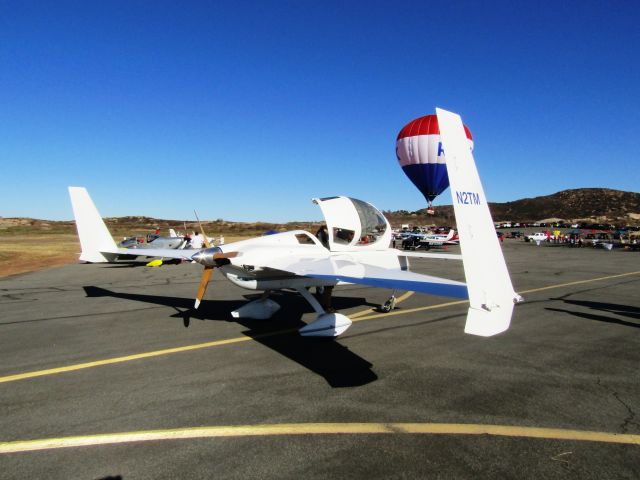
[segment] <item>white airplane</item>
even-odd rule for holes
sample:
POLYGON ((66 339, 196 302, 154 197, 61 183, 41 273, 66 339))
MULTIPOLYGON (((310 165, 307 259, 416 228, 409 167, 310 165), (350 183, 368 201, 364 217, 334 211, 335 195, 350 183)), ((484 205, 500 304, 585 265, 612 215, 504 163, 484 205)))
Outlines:
POLYGON ((432 247, 438 247, 446 245, 459 245, 459 238, 455 235, 455 230, 451 229, 447 234, 407 233, 402 242, 403 249, 410 249, 423 248, 428 250, 432 247))
POLYGON ((447 234, 426 234, 423 240, 429 243, 430 245, 435 246, 459 244, 459 239, 456 235, 456 231, 451 228, 447 234))
MULTIPOLYGON (((159 257, 194 260, 205 267, 195 302, 196 309, 202 300, 214 268, 218 268, 227 279, 241 287, 265 292, 260 299, 252 301, 232 312, 234 318, 268 319, 281 307, 268 296, 272 290, 284 289, 296 291, 305 298, 317 314, 315 321, 298 330, 302 336, 338 336, 352 324, 351 320, 343 314, 326 311, 309 291, 311 287, 330 287, 344 283, 354 283, 392 289, 408 290, 434 295, 470 299, 465 328, 466 333, 490 337, 509 328, 514 304, 523 300, 513 288, 460 116, 436 108, 444 148, 461 245, 461 255, 399 251, 389 247, 392 233, 389 223, 379 210, 364 201, 342 196, 313 199, 324 215, 328 231, 326 246, 310 232, 298 230, 230 243, 220 247, 211 247, 207 241, 203 250, 161 250, 147 249, 146 254, 159 257), (409 257, 462 260, 467 283, 409 272, 409 257)), ((82 187, 68 187, 82 249, 80 260, 91 262, 108 262, 113 256, 129 252, 118 249, 86 189, 82 187)), ((392 308, 395 301, 393 295, 386 305, 392 308)))
POLYGON ((169 236, 162 236, 158 234, 147 234, 146 237, 136 237, 138 236, 125 237, 118 245, 119 247, 130 248, 141 250, 149 248, 174 249, 180 249, 185 247, 185 241, 183 237, 177 235, 174 229, 170 229, 169 236))

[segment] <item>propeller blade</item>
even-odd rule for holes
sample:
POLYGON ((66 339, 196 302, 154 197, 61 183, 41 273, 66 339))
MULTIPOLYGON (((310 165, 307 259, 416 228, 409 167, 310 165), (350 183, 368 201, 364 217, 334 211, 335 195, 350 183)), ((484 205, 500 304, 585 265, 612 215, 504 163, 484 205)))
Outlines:
POLYGON ((233 251, 235 252, 228 252, 224 253, 224 252, 215 253, 213 257, 215 259, 225 259, 234 258, 238 256, 238 252, 233 251))
POLYGON ((214 266, 205 266, 197 294, 195 301, 195 305, 194 308, 197 309, 198 308, 205 293, 212 273, 213 273, 214 266))
POLYGON ((211 246, 207 236, 201 223, 196 211, 194 209, 194 213, 198 222, 201 232, 203 236, 203 242, 206 248, 210 248, 211 246))

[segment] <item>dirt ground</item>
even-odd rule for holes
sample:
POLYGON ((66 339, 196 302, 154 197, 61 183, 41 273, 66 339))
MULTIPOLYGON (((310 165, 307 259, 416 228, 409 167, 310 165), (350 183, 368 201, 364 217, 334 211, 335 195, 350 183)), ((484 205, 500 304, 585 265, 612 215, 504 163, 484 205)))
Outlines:
POLYGON ((80 251, 80 247, 76 235, 66 234, 35 234, 19 236, 0 236, 0 277, 40 270, 47 268, 75 262, 80 251))
MULTIPOLYGON (((80 251, 79 241, 75 234, 53 234, 36 233, 32 234, 0 236, 0 277, 42 270, 48 268, 77 262, 80 251)), ((247 236, 224 235, 226 243, 248 238, 247 236)))

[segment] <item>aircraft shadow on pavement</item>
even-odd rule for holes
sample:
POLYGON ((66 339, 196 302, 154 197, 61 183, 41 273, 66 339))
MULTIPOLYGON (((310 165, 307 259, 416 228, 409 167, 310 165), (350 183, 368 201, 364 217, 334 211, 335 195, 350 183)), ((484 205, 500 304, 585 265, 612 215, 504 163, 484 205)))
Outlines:
MULTIPOLYGON (((94 286, 84 286, 87 297, 113 297, 172 307, 177 311, 170 317, 182 319, 184 325, 188 327, 192 320, 207 320, 235 322, 247 328, 243 333, 263 345, 294 361, 311 371, 323 377, 334 388, 362 386, 377 380, 377 376, 372 369, 373 365, 332 338, 301 337, 296 331, 307 324, 301 320, 302 314, 312 311, 307 303, 298 293, 274 292, 270 297, 281 305, 281 309, 269 320, 232 319, 229 313, 247 301, 211 300, 204 300, 197 310, 193 309, 193 299, 187 298, 117 292, 94 286)), ((333 305, 337 310, 361 306, 374 306, 362 298, 333 296, 333 305)), ((260 295, 245 295, 246 300, 253 300, 260 295)))
MULTIPOLYGON (((636 307, 617 304, 588 301, 584 301, 564 299, 560 298, 556 299, 551 300, 562 300, 565 304, 588 308, 600 312, 607 313, 630 318, 640 320, 640 309, 636 307)), ((632 322, 609 316, 602 315, 594 313, 583 312, 547 307, 546 310, 558 312, 566 313, 586 319, 633 327, 640 328, 640 323, 636 322, 632 322)))

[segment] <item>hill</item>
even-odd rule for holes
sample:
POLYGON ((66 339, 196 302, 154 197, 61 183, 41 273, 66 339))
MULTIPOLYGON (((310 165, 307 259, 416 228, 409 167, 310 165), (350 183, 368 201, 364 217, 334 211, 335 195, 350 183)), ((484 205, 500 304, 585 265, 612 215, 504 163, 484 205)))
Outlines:
MULTIPOLYGON (((124 217, 108 217, 103 219, 114 238, 133 235, 142 235, 154 233, 156 228, 160 229, 163 235, 168 234, 169 228, 173 228, 177 231, 183 232, 200 231, 197 222, 179 220, 159 219, 142 216, 128 216, 124 217)), ((285 231, 299 229, 315 232, 319 227, 319 222, 291 222, 283 224, 278 224, 266 222, 235 222, 220 219, 213 221, 202 220, 202 224, 206 232, 210 235, 221 235, 236 237, 247 237, 258 236, 268 231, 285 231)), ((75 221, 55 221, 27 218, 0 218, 0 236, 20 236, 34 234, 76 234, 75 221)))
MULTIPOLYGON (((523 223, 539 222, 553 218, 572 222, 605 223, 620 225, 640 225, 640 193, 598 188, 585 188, 562 191, 551 195, 523 199, 502 203, 489 203, 493 218, 496 222, 511 221, 523 223)), ((315 232, 320 224, 316 222, 291 222, 284 224, 278 224, 263 222, 236 222, 219 219, 213 221, 203 221, 204 228, 210 235, 245 236, 253 236, 260 235, 269 230, 282 231, 301 229, 315 232)), ((104 219, 114 237, 152 233, 157 226, 165 235, 170 227, 183 232, 199 229, 197 224, 191 221, 159 219, 140 216, 130 216, 104 219)), ((0 236, 40 233, 45 234, 75 234, 75 225, 73 221, 53 221, 22 218, 0 218, 0 236)), ((406 223, 417 225, 456 225, 452 205, 436 206, 434 215, 428 215, 426 209, 410 212, 405 210, 384 212, 393 226, 399 226, 406 223)))
POLYGON ((582 189, 565 190, 551 195, 518 200, 512 202, 492 204, 492 212, 496 218, 502 218, 507 219, 512 216, 523 220, 539 220, 552 217, 556 217, 567 220, 582 220, 607 221, 612 222, 625 220, 629 218, 629 214, 636 215, 640 214, 640 193, 626 192, 617 190, 598 188, 586 188, 582 189))
MULTIPOLYGON (((528 198, 502 203, 490 203, 489 205, 493 218, 496 222, 511 221, 530 223, 552 219, 560 219, 571 222, 606 223, 625 225, 638 225, 640 221, 640 193, 600 188, 584 188, 566 190, 549 195, 532 198, 528 198)), ((405 223, 420 224, 451 224, 455 223, 452 205, 436 206, 434 215, 428 215, 426 208, 414 212, 402 211, 385 212, 391 223, 395 225, 405 223)))

